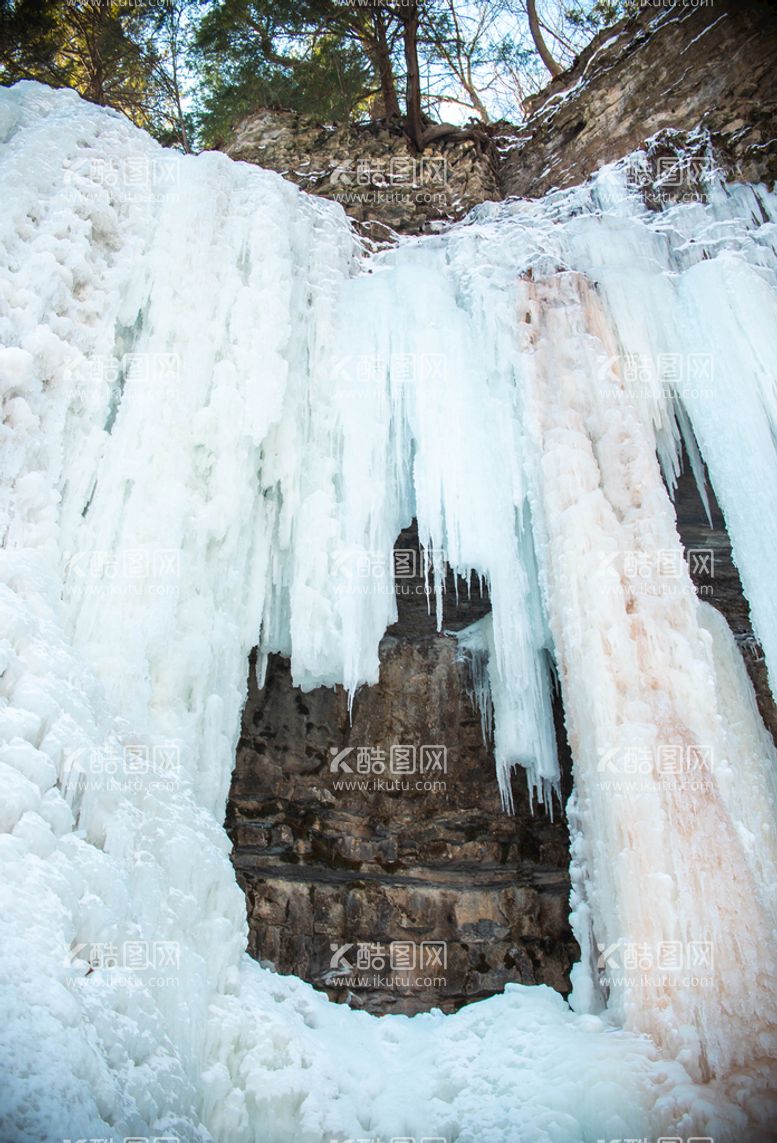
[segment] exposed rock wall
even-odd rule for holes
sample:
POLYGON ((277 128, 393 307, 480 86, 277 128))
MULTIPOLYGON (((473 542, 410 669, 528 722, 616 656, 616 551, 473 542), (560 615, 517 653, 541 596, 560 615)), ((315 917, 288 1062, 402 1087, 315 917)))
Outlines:
POLYGON ((241 122, 224 150, 234 159, 248 161, 278 172, 305 190, 340 202, 348 214, 380 240, 388 229, 400 233, 422 233, 463 217, 474 205, 500 197, 493 147, 489 140, 453 140, 429 146, 421 157, 413 153, 400 129, 377 124, 353 125, 324 124, 290 111, 263 110, 241 122))
MULTIPOLYGON (((228 825, 235 844, 234 863, 247 895, 252 953, 327 990, 332 997, 374 1011, 417 1012, 437 1006, 446 1011, 501 990, 506 982, 545 983, 566 993, 569 969, 578 952, 568 924, 568 838, 562 810, 557 804, 554 822, 542 808, 531 809, 522 772, 514 776, 515 815, 507 815, 501 807, 493 758, 483 742, 480 719, 467 696, 468 670, 458 659, 455 637, 436 634, 420 575, 402 581, 399 621, 382 641, 380 684, 359 691, 350 723, 345 692, 323 688, 304 695, 292 686, 287 661, 271 659, 263 691, 252 678, 231 795, 228 825), (391 944, 412 945, 418 960, 437 947, 437 964, 391 972, 391 944), (392 746, 414 747, 414 773, 391 778, 392 746), (446 749, 442 768, 429 769, 423 750, 442 744, 446 749), (376 968, 376 945, 384 950, 386 969, 376 968), (339 967, 334 952, 348 945, 339 967)), ((478 595, 446 611, 447 629, 464 626, 487 611, 489 602, 478 595)), ((416 539, 407 533, 399 543, 406 549, 416 539)))
POLYGON ((777 18, 774 6, 755 0, 697 0, 697 3, 647 4, 637 17, 599 34, 568 71, 556 78, 533 100, 532 111, 500 168, 500 183, 505 196, 540 197, 551 189, 579 184, 600 166, 624 156, 663 129, 709 132, 719 157, 733 176, 747 181, 774 180, 777 176, 777 18))

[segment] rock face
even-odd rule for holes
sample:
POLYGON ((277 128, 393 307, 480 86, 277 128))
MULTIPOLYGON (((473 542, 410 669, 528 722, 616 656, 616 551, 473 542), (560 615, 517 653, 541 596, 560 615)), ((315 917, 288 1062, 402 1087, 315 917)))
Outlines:
MULTIPOLYGON (((568 836, 559 805, 553 822, 542 806, 531 810, 523 774, 514 775, 515 815, 507 815, 501 807, 493 758, 483 742, 480 718, 467 696, 468 668, 458 660, 456 638, 436 634, 420 576, 402 582, 398 622, 382 641, 380 683, 358 694, 349 724, 346 693, 323 688, 304 695, 292 686, 286 661, 271 659, 262 691, 252 680, 231 793, 228 826, 235 845, 233 860, 247 895, 251 953, 326 989, 331 997, 374 1012, 448 1009, 501 990, 506 982, 543 983, 568 992, 568 972, 578 952, 568 925, 568 836), (414 758, 397 752, 397 747, 410 747, 414 758)), ((446 629, 464 626, 486 612, 489 602, 477 596, 446 616, 446 629)), ((406 534, 399 542, 406 547, 414 540, 406 534)))
MULTIPOLYGON (((401 583, 398 621, 382 642, 380 682, 356 695, 351 721, 342 689, 301 693, 292 685, 287 662, 271 659, 263 690, 251 679, 227 816, 237 876, 246 891, 251 953, 326 990, 331 997, 374 1012, 450 1009, 501 990, 506 982, 546 983, 564 993, 577 949, 568 925, 568 836, 561 806, 552 822, 543 807, 530 807, 522 773, 514 777, 515 817, 502 812, 492 759, 467 693, 470 681, 452 636, 437 633, 419 576, 401 583), (444 769, 432 750, 445 746, 444 769)), ((716 1, 712 6, 646 6, 636 19, 600 35, 572 67, 535 99, 531 117, 520 129, 497 125, 486 142, 449 142, 427 152, 425 165, 412 156, 402 135, 386 128, 325 126, 288 112, 261 112, 241 124, 227 150, 231 156, 275 169, 313 193, 340 200, 349 214, 379 238, 389 232, 422 233, 461 216, 477 203, 507 195, 535 196, 582 181, 601 165, 642 146, 654 175, 665 155, 714 153, 734 177, 759 181, 777 177, 777 106, 773 63, 777 56, 777 19, 768 5, 716 1)), ((722 611, 740 643, 765 722, 775 735, 777 714, 720 513, 714 503, 711 529, 690 476, 683 476, 676 495, 678 526, 685 547, 706 554, 688 561, 700 595, 722 611)), ((445 631, 464 627, 487 612, 489 600, 460 593, 457 609, 446 591, 445 631)), ((668 187, 670 197, 701 191, 691 184, 668 187)), ((398 539, 398 549, 418 548, 412 530, 398 539)), ((558 710, 558 739, 564 752, 563 716, 558 710)))
POLYGON ((733 176, 750 182, 777 178, 777 82, 774 63, 777 56, 777 13, 769 3, 717 0, 703 5, 645 5, 637 16, 599 34, 571 67, 534 98, 531 114, 499 172, 504 195, 539 197, 551 189, 580 184, 600 166, 623 157, 660 131, 708 132, 719 159, 733 176))
POLYGON ((234 159, 251 162, 282 174, 305 190, 340 202, 348 215, 364 226, 367 233, 380 240, 389 231, 420 234, 463 217, 475 204, 501 197, 491 140, 453 140, 428 147, 421 156, 414 155, 400 129, 377 124, 349 125, 324 124, 290 111, 263 110, 241 122, 224 150, 234 159))

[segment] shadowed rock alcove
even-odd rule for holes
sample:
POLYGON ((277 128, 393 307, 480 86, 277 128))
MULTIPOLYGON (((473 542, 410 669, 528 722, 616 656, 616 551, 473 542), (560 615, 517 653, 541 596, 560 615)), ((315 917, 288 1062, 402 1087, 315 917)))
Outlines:
MULTIPOLYGON (((285 973, 296 973, 336 999, 375 1012, 417 1012, 436 1007, 449 1011, 502 990, 506 982, 545 983, 566 994, 569 970, 578 953, 568 922, 568 835, 562 807, 556 804, 553 821, 541 805, 531 809, 523 771, 513 775, 514 816, 502 811, 493 756, 483 743, 480 719, 468 696, 469 668, 457 658, 456 638, 437 633, 420 573, 397 582, 399 619, 382 640, 380 682, 358 692, 349 721, 346 692, 323 688, 304 694, 292 686, 288 661, 273 656, 260 692, 252 672, 227 817, 237 876, 246 893, 250 933, 249 952, 285 973), (359 750, 388 762, 392 746, 415 746, 417 768, 398 783, 388 775, 358 773, 359 750), (421 773, 420 747, 445 746, 444 768, 421 773), (415 959, 412 969, 391 966, 393 951, 415 959)), ((445 631, 461 629, 489 612, 488 598, 460 583, 457 601, 451 576, 445 594, 445 631)), ((414 527, 398 537, 397 550, 419 552, 414 527)))

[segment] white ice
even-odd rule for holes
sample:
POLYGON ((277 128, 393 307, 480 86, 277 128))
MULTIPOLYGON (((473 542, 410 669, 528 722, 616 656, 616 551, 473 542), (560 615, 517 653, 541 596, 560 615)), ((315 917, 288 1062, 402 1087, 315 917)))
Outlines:
POLYGON ((277 176, 215 155, 174 157, 113 113, 28 83, 0 96, 2 485, 1 787, 4 1138, 18 1141, 129 1135, 281 1143, 407 1134, 461 1141, 569 1141, 669 1134, 764 1138, 775 1109, 775 755, 730 631, 692 592, 670 501, 682 433, 699 447, 727 522, 757 634, 774 677, 777 638, 769 559, 777 532, 777 465, 774 452, 775 200, 764 188, 711 186, 710 199, 651 214, 629 190, 623 164, 603 170, 589 186, 527 202, 485 206, 450 231, 365 260, 339 207, 307 197, 277 176), (505 803, 516 765, 545 803, 559 791, 550 674, 558 672, 574 763, 573 920, 584 955, 574 974, 573 1010, 546 987, 516 987, 454 1015, 375 1018, 334 1005, 303 983, 265 971, 246 956, 245 905, 231 869, 223 820, 252 647, 289 654, 300 686, 344 683, 351 692, 378 679, 378 641, 397 613, 390 582, 393 541, 415 515, 438 587, 444 564, 487 579, 493 611, 471 648, 487 652, 496 755, 505 803), (715 987, 700 988, 624 976, 601 989, 599 952, 622 945, 712 944, 715 987), (637 781, 610 782, 609 760, 705 745, 715 766, 691 797, 650 768, 637 781), (178 959, 164 975, 87 965, 90 947, 171 941, 178 959), (111 783, 94 766, 129 749, 181 760, 166 780, 111 783), (710 355, 712 370, 668 388, 655 366, 710 355))

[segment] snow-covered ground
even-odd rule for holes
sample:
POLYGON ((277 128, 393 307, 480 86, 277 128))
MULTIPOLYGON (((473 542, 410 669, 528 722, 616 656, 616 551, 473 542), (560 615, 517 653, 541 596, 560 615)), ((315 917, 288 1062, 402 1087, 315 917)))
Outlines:
POLYGON ((304 195, 279 177, 216 155, 172 156, 113 113, 31 83, 0 92, 2 481, 0 782, 3 1140, 133 1137, 273 1143, 409 1137, 503 1143, 662 1136, 764 1139, 775 1114, 775 759, 731 632, 693 592, 664 480, 672 487, 682 435, 698 468, 697 441, 728 524, 757 635, 772 673, 777 669, 777 613, 769 576, 777 531, 776 200, 763 188, 710 184, 709 198, 649 214, 634 191, 630 163, 604 169, 588 187, 476 210, 464 224, 365 261, 339 207, 304 195), (471 654, 485 653, 502 790, 517 764, 540 799, 554 798, 558 777, 549 697, 551 661, 561 682, 574 762, 573 922, 585 956, 576 970, 572 1009, 547 987, 518 987, 455 1014, 376 1018, 335 1005, 300 981, 267 972, 245 955, 245 912, 222 827, 251 647, 290 654, 297 683, 359 685, 377 680, 379 639, 396 614, 385 581, 395 537, 415 514, 437 577, 443 561, 488 578, 494 617, 468 636, 471 654))

